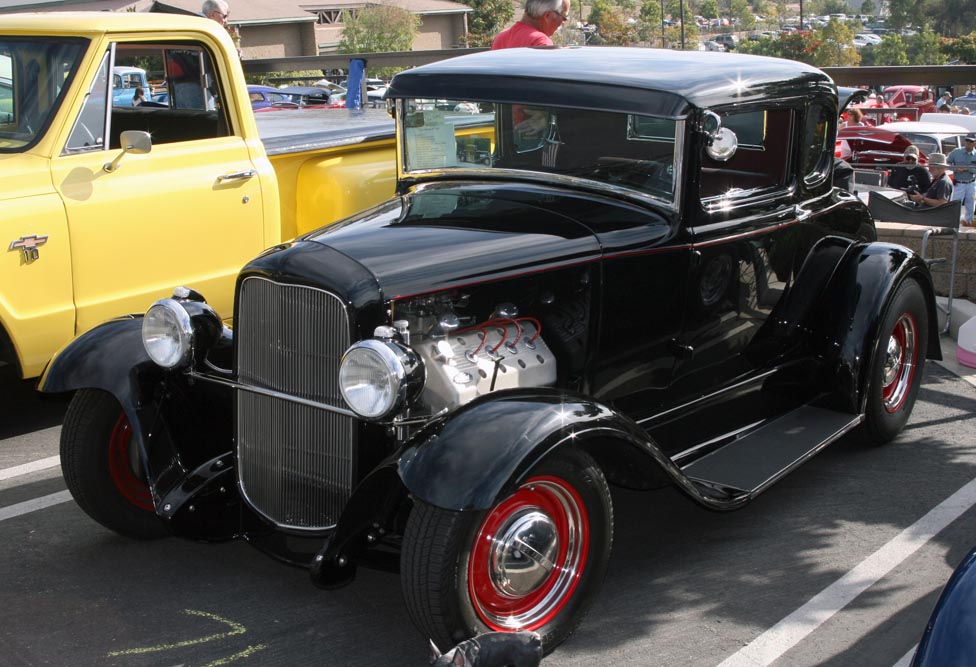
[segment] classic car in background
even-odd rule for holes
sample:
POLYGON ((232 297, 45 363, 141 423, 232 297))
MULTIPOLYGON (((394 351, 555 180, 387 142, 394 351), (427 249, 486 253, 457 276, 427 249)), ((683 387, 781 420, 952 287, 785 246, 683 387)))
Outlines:
POLYGON ((947 154, 957 147, 964 145, 963 139, 967 132, 966 127, 940 122, 906 122, 885 123, 876 127, 866 126, 841 128, 838 133, 839 148, 837 156, 858 167, 872 168, 901 163, 904 159, 904 150, 910 145, 915 145, 919 149, 921 164, 927 163, 927 155, 933 152, 939 152, 947 154))
POLYGON ((266 251, 241 270, 232 332, 198 292, 183 286, 139 316, 110 321, 78 338, 51 362, 40 382, 42 392, 76 391, 62 428, 61 461, 69 490, 90 517, 122 535, 146 539, 172 533, 200 539, 243 538, 280 559, 305 566, 316 584, 326 588, 350 583, 358 565, 399 570, 407 610, 420 631, 444 649, 486 631, 536 630, 550 651, 573 631, 598 594, 610 557, 614 525, 609 484, 645 491, 674 485, 692 501, 715 510, 737 510, 840 436, 856 428, 878 445, 896 438, 911 414, 926 358, 940 358, 932 283, 926 264, 905 247, 877 243, 871 216, 857 198, 830 185, 839 99, 828 76, 802 63, 753 56, 620 48, 487 51, 402 72, 390 84, 398 135, 398 196, 359 214, 266 251))
POLYGON ((932 90, 923 85, 895 85, 883 88, 883 98, 886 106, 895 107, 907 107, 917 109, 919 114, 935 111, 935 100, 932 90))

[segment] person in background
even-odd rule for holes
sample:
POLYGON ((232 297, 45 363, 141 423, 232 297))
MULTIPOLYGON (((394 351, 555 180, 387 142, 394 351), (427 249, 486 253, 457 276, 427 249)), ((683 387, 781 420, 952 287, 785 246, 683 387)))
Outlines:
POLYGON ((950 92, 946 91, 937 101, 935 107, 936 111, 942 110, 942 107, 947 105, 951 102, 952 96, 950 92))
POLYGON ((952 199, 962 201, 962 224, 966 226, 973 226, 974 207, 976 208, 976 164, 976 133, 970 133, 965 138, 965 145, 951 151, 946 158, 947 163, 953 168, 955 184, 952 194, 952 199))
POLYGON ((951 105, 947 104, 943 104, 942 106, 937 108, 937 112, 940 113, 952 113, 952 110, 951 105))
POLYGON ((522 18, 512 26, 500 32, 493 41, 491 50, 497 49, 536 46, 553 46, 552 36, 569 18, 570 0, 526 0, 525 8, 522 18))
POLYGON ((931 178, 927 169, 919 164, 919 149, 915 146, 908 146, 904 152, 904 163, 894 166, 890 173, 887 183, 889 187, 909 192, 926 192, 931 184, 931 178))
POLYGON ((920 207, 936 207, 948 203, 952 197, 953 185, 947 174, 947 168, 946 155, 939 153, 932 153, 928 155, 929 161, 928 168, 932 177, 932 182, 929 188, 923 194, 919 192, 908 194, 909 199, 920 207))
POLYGON ((847 113, 848 115, 847 121, 845 122, 844 127, 854 127, 863 126, 863 113, 860 109, 856 108, 850 108, 847 113))
POLYGON ((226 25, 226 20, 229 15, 229 4, 224 0, 204 0, 201 10, 201 14, 206 17, 218 22, 222 25, 226 25))
POLYGON ((138 106, 146 101, 145 92, 142 87, 137 87, 134 95, 132 101, 132 106, 138 106))

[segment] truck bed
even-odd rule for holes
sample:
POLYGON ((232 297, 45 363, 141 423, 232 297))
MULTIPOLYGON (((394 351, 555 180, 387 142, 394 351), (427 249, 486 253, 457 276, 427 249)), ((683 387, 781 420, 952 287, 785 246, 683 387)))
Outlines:
POLYGON ((356 113, 345 109, 320 109, 286 110, 256 113, 255 116, 262 141, 269 156, 309 151, 337 146, 350 145, 383 138, 392 138, 395 134, 395 125, 385 109, 368 108, 356 113))

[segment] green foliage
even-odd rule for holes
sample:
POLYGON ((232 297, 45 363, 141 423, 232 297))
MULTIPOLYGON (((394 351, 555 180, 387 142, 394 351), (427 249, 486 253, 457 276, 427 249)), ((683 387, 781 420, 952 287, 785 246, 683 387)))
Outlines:
POLYGON ((404 9, 389 5, 368 5, 356 12, 345 11, 343 18, 344 26, 338 49, 338 53, 365 53, 409 51, 412 47, 413 41, 420 24, 420 19, 404 9))
POLYGON ((853 27, 836 20, 831 20, 820 32, 820 44, 814 55, 813 64, 819 67, 834 66, 855 66, 859 64, 861 59, 853 43, 855 32, 853 27))
POLYGON ((963 35, 976 29, 976 8, 972 0, 930 0, 924 4, 924 14, 930 21, 936 33, 946 37, 953 37, 963 35))
POLYGON ((738 19, 740 29, 744 29, 748 30, 754 28, 755 24, 755 16, 747 0, 731 0, 731 13, 733 17, 738 19))
POLYGON ((902 66, 910 64, 905 43, 901 36, 896 34, 890 34, 884 36, 881 43, 874 47, 874 57, 875 65, 882 66, 889 66, 893 65, 902 66))
POLYGON ((637 29, 638 39, 642 42, 658 45, 661 38, 662 20, 661 8, 658 0, 645 0, 641 7, 637 25, 637 29))
POLYGON ((634 43, 638 37, 638 31, 637 26, 629 25, 619 10, 607 0, 594 0, 587 22, 595 25, 602 44, 624 46, 634 43))
POLYGON ((459 0, 464 4, 475 10, 467 16, 468 30, 467 42, 469 46, 488 46, 494 38, 514 16, 514 8, 510 0, 459 0))
POLYGON ((873 0, 864 0, 861 5, 860 12, 861 14, 869 16, 873 16, 876 11, 876 7, 873 0))
POLYGON ((818 13, 823 15, 827 15, 837 13, 847 13, 850 11, 847 3, 843 0, 823 0, 820 6, 818 13))
POLYGON ((910 65, 944 65, 947 61, 945 54, 941 51, 940 37, 927 27, 925 27, 907 40, 907 53, 910 65))
POLYGON ((886 26, 894 30, 898 31, 910 25, 922 25, 923 21, 922 9, 923 5, 920 0, 888 0, 889 17, 886 20, 886 26))
POLYGON ((702 0, 698 8, 698 13, 705 18, 719 18, 719 6, 717 0, 702 0))
POLYGON ((972 64, 976 63, 976 31, 947 43, 942 48, 944 53, 951 59, 957 59, 963 62, 972 64))
MULTIPOLYGON (((685 41, 684 50, 697 50, 698 46, 698 39, 699 31, 696 25, 692 22, 686 24, 685 29, 685 41)), ((680 25, 666 27, 665 32, 665 39, 666 43, 670 48, 677 49, 681 49, 681 29, 680 25)))

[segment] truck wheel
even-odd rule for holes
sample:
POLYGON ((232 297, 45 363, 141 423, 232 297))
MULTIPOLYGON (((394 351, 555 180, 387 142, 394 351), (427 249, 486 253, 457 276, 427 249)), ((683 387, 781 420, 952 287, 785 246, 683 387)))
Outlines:
POLYGON ((63 475, 68 488, 78 505, 94 520, 117 533, 134 539, 155 539, 168 534, 163 522, 155 514, 151 493, 145 480, 137 448, 132 441, 132 429, 115 398, 103 391, 86 389, 76 393, 67 409, 60 438, 60 456, 63 475))
POLYGON ((609 560, 613 531, 612 502, 603 472, 587 454, 570 449, 542 460, 513 494, 499 501, 487 511, 459 512, 444 510, 416 500, 405 531, 401 561, 401 581, 407 609, 419 630, 446 651, 462 640, 485 632, 527 630, 541 634, 544 652, 549 652, 569 636, 582 619, 601 586, 609 560))
POLYGON ((892 300, 880 332, 880 336, 872 365, 865 414, 865 429, 870 440, 877 444, 884 444, 894 439, 904 427, 912 411, 921 382, 927 346, 928 324, 928 313, 922 289, 916 281, 908 279, 898 288, 892 300))

